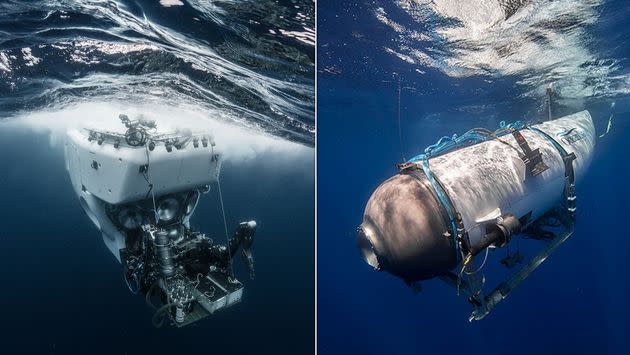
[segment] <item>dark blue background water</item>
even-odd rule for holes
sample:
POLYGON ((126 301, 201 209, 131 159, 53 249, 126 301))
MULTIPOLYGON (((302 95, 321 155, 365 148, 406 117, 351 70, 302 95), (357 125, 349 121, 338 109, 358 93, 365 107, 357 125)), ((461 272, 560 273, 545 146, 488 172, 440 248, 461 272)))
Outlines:
MULTIPOLYGON (((256 219, 258 226, 254 247, 256 279, 251 281, 239 258, 235 263, 236 274, 246 284, 242 302, 188 327, 157 329, 150 324, 153 310, 145 304, 143 297, 132 295, 125 286, 121 266, 105 246, 99 233, 81 209, 66 172, 61 147, 50 148, 48 135, 3 129, 0 133, 0 149, 3 153, 0 181, 2 228, 0 232, 0 272, 2 321, 0 327, 3 354, 247 354, 255 353, 298 354, 313 352, 314 344, 314 163, 312 151, 285 156, 268 153, 258 154, 259 160, 250 160, 236 164, 225 162, 222 172, 222 186, 229 229, 233 229, 240 221, 256 219)), ((216 190, 203 197, 190 223, 219 242, 225 241, 216 190)))
MULTIPOLYGON (((423 282, 423 292, 416 294, 401 281, 385 273, 375 273, 361 258, 356 246, 356 227, 361 223, 364 206, 373 190, 385 179, 396 173, 394 164, 400 161, 401 153, 396 122, 397 96, 392 72, 402 73, 404 87, 401 102, 404 155, 408 158, 443 136, 464 132, 473 127, 496 128, 500 121, 544 119, 544 80, 539 84, 542 89, 518 85, 519 76, 478 76, 452 78, 437 70, 420 66, 426 75, 416 73, 417 65, 410 65, 383 51, 398 36, 374 18, 374 3, 345 3, 319 2, 318 143, 318 349, 321 354, 573 354, 578 353, 625 354, 630 344, 628 321, 630 310, 626 266, 630 250, 624 229, 630 192, 627 188, 628 158, 627 133, 630 128, 630 104, 622 86, 603 94, 568 98, 556 92, 554 96, 554 115, 558 116, 585 109, 591 112, 599 134, 605 130, 612 102, 616 102, 612 132, 597 141, 592 166, 577 188, 578 206, 576 233, 484 320, 470 324, 467 320, 471 309, 466 299, 438 280, 423 282), (542 95, 523 95, 534 90, 542 95)), ((627 78, 626 64, 630 48, 627 38, 630 27, 627 5, 623 0, 599 6, 600 20, 588 29, 593 41, 587 44, 595 53, 616 58, 620 64, 614 74, 627 78)), ((491 253, 487 268, 503 268, 498 263, 505 251, 491 253)), ((499 280, 488 278, 488 286, 494 286, 499 280)), ((404 24, 404 15, 397 19, 404 24)))
MULTIPOLYGON (((118 1, 56 0, 26 1, 0 1, 0 197, 0 310, 0 354, 242 354, 259 353, 292 354, 310 353, 314 347, 314 150, 297 145, 292 149, 276 149, 273 144, 256 147, 257 135, 272 135, 307 146, 314 144, 314 4, 311 0, 253 1, 196 1, 122 0, 118 1), (235 270, 246 285, 242 302, 201 322, 182 329, 154 329, 151 324, 152 311, 141 297, 130 295, 123 280, 121 267, 105 246, 100 235, 82 211, 68 179, 60 146, 50 147, 48 134, 10 129, 5 124, 37 115, 45 127, 64 127, 77 116, 80 124, 90 124, 90 119, 111 110, 113 119, 123 108, 140 110, 147 118, 160 115, 205 118, 249 129, 248 134, 225 137, 219 129, 215 137, 241 153, 225 152, 236 159, 225 161, 222 172, 223 191, 230 231, 239 221, 255 219, 258 223, 254 252, 257 278, 251 282, 239 262, 235 270), (250 159, 243 159, 242 153, 249 151, 250 159), (169 8, 161 3, 180 3, 169 8)), ((204 196, 192 221, 193 226, 222 242, 223 229, 215 192, 204 196)))

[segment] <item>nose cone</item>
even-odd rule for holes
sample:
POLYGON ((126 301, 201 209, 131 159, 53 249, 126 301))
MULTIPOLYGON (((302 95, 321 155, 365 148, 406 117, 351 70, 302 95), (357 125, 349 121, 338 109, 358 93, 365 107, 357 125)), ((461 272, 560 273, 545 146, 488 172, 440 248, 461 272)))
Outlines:
POLYGON ((365 261, 377 270, 383 270, 409 281, 428 279, 443 274, 455 266, 456 260, 453 238, 444 234, 449 231, 447 215, 435 196, 429 183, 423 175, 419 177, 403 174, 399 174, 382 183, 374 192, 368 201, 364 214, 363 222, 358 229, 358 247, 365 261))

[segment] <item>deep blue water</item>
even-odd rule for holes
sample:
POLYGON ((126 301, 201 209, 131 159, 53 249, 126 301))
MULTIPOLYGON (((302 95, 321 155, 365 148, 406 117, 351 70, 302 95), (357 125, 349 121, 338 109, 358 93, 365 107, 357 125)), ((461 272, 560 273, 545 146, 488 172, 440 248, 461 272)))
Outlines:
MULTIPOLYGON (((153 310, 146 305, 143 297, 131 295, 125 284, 121 266, 105 246, 100 234, 82 210, 66 172, 61 147, 50 148, 48 135, 21 130, 5 130, 0 133, 0 148, 3 152, 0 192, 4 202, 0 208, 3 227, 0 233, 0 282, 3 286, 0 306, 3 310, 3 321, 0 326, 4 354, 129 354, 262 353, 291 354, 311 352, 314 346, 314 160, 312 151, 304 148, 302 153, 283 156, 262 152, 254 159, 236 163, 226 162, 222 171, 222 186, 229 230, 241 221, 255 219, 258 225, 254 247, 256 278, 251 281, 240 260, 235 260, 235 271, 245 285, 243 300, 236 305, 188 327, 156 329, 151 324, 153 310)), ((225 242, 216 189, 203 198, 190 223, 219 242, 225 242)))
MULTIPOLYGON (((626 354, 630 340, 627 274, 624 266, 630 255, 630 245, 624 231, 629 193, 627 186, 628 161, 626 135, 630 127, 630 101, 628 97, 629 9, 625 1, 532 1, 539 11, 557 15, 547 4, 566 5, 564 19, 583 19, 572 25, 550 24, 543 34, 552 44, 559 39, 553 36, 573 35, 562 50, 576 54, 549 65, 531 66, 521 70, 504 69, 515 64, 516 57, 501 59, 479 69, 480 63, 468 61, 448 68, 437 63, 457 57, 451 52, 461 44, 432 33, 430 29, 440 27, 436 14, 417 8, 408 11, 385 1, 349 3, 320 2, 318 24, 318 340, 319 354, 573 354, 577 353, 626 354), (364 207, 371 193, 382 181, 396 173, 395 164, 400 162, 401 154, 396 117, 396 72, 402 77, 401 116, 403 155, 409 158, 447 134, 462 133, 473 127, 497 128, 500 121, 545 119, 545 87, 554 82, 553 110, 555 117, 585 109, 591 111, 598 133, 603 132, 615 101, 613 128, 604 138, 598 139, 592 165, 577 188, 578 210, 575 234, 507 297, 487 318, 469 324, 470 307, 466 299, 438 280, 423 282, 423 291, 416 295, 403 282, 386 273, 377 273, 361 259, 356 246, 356 227, 361 223, 364 207), (412 56, 413 49, 433 48, 435 62, 404 61, 384 48, 412 56), (430 37, 418 40, 409 39, 414 29, 430 37), (419 21, 408 13, 423 13, 431 20, 419 21), (604 62, 615 63, 604 71, 600 66, 604 62), (388 26, 388 19, 406 28, 388 26), (592 4, 592 13, 579 7, 592 4), (458 70, 467 75, 452 75, 458 70), (583 12, 571 13, 569 7, 583 12)), ((503 268, 498 262, 504 251, 492 252, 486 269, 503 268)), ((515 35, 510 39, 514 48, 527 48, 527 41, 515 35)), ((545 27, 536 22, 530 26, 520 25, 518 33, 545 27)), ((549 56, 552 51, 542 48, 538 54, 549 56)), ((488 278, 488 287, 499 280, 488 278)), ((534 55, 521 60, 535 61, 534 55)), ((469 59, 476 52, 465 52, 469 59)))
MULTIPOLYGON (((253 1, 141 0, 99 1, 10 1, 0 1, 0 194, 4 202, 0 208, 0 306, 3 316, 0 340, 2 354, 247 354, 256 353, 297 354, 310 353, 314 347, 314 155, 314 42, 315 6, 311 0, 253 1), (94 118, 115 118, 122 112, 153 118, 179 119, 214 125, 213 133, 226 158, 222 171, 223 192, 230 233, 239 221, 255 219, 258 223, 254 252, 257 279, 250 281, 246 272, 237 261, 236 272, 245 285, 242 303, 183 329, 156 329, 150 324, 153 313, 141 297, 132 295, 125 285, 121 267, 79 205, 66 172, 59 133, 74 125, 90 124, 94 118), (38 129, 24 122, 38 117, 38 129)), ((222 242, 223 229, 216 192, 204 196, 191 222, 196 228, 222 242)))

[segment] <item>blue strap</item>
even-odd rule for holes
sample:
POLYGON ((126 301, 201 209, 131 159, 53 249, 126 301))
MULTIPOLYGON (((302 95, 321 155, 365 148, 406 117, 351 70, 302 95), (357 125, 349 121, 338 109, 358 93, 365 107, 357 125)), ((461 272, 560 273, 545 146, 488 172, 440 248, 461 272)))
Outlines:
POLYGON ((527 126, 527 128, 539 134, 551 142, 561 155, 563 157, 567 156, 568 154, 564 148, 553 138, 549 135, 543 131, 535 127, 531 126, 527 126))
POLYGON ((437 196, 440 203, 447 212, 450 222, 452 231, 453 239, 455 243, 456 257, 459 261, 461 256, 458 238, 458 214, 452 202, 444 189, 432 172, 429 165, 429 159, 455 149, 476 144, 485 141, 494 139, 495 137, 504 135, 515 129, 521 129, 526 126, 522 121, 518 121, 508 124, 501 120, 498 130, 493 132, 483 129, 472 129, 460 136, 456 134, 450 137, 445 135, 436 143, 427 147, 423 153, 412 158, 405 163, 399 165, 400 170, 406 170, 415 164, 419 163, 437 196))
POLYGON ((453 238, 455 245, 456 256, 456 260, 460 260, 460 250, 459 243, 457 239, 458 234, 457 221, 457 214, 456 210, 446 192, 433 174, 430 168, 428 159, 423 159, 421 165, 424 172, 428 180, 431 184, 437 196, 440 203, 446 211, 450 220, 453 238))
POLYGON ((539 134, 551 142, 561 155, 565 165, 565 188, 566 208, 572 220, 575 216, 576 208, 575 181, 575 174, 573 165, 573 161, 577 158, 574 153, 568 153, 555 139, 545 132, 535 127, 529 126, 529 129, 539 134))
POLYGON ((484 141, 491 140, 498 136, 502 136, 516 129, 521 129, 525 127, 525 125, 522 121, 518 121, 508 124, 504 121, 500 121, 499 129, 493 132, 485 129, 476 128, 468 131, 460 136, 456 134, 450 136, 445 136, 441 138, 435 143, 427 147, 424 151, 424 153, 413 157, 407 162, 416 162, 422 160, 431 158, 462 147, 476 144, 484 141))

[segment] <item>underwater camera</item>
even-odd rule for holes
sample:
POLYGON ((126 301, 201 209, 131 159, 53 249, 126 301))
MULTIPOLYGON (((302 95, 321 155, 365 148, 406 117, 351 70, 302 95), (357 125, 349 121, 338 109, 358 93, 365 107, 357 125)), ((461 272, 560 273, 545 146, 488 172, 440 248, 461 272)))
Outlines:
POLYGON ((225 217, 219 181, 221 157, 211 136, 207 134, 194 134, 189 130, 162 133, 154 122, 142 119, 132 120, 125 115, 120 115, 121 124, 109 130, 86 128, 68 130, 65 148, 66 166, 74 189, 85 212, 100 231, 107 247, 123 266, 124 279, 131 293, 144 295, 148 304, 156 309, 152 322, 158 327, 167 322, 179 327, 195 322, 219 310, 233 305, 241 300, 244 285, 234 277, 232 261, 239 249, 252 278, 254 274, 252 248, 256 225, 255 221, 241 222, 225 245, 215 243, 210 237, 191 228, 190 221, 202 194, 209 191, 212 183, 217 183, 224 223, 225 217))

